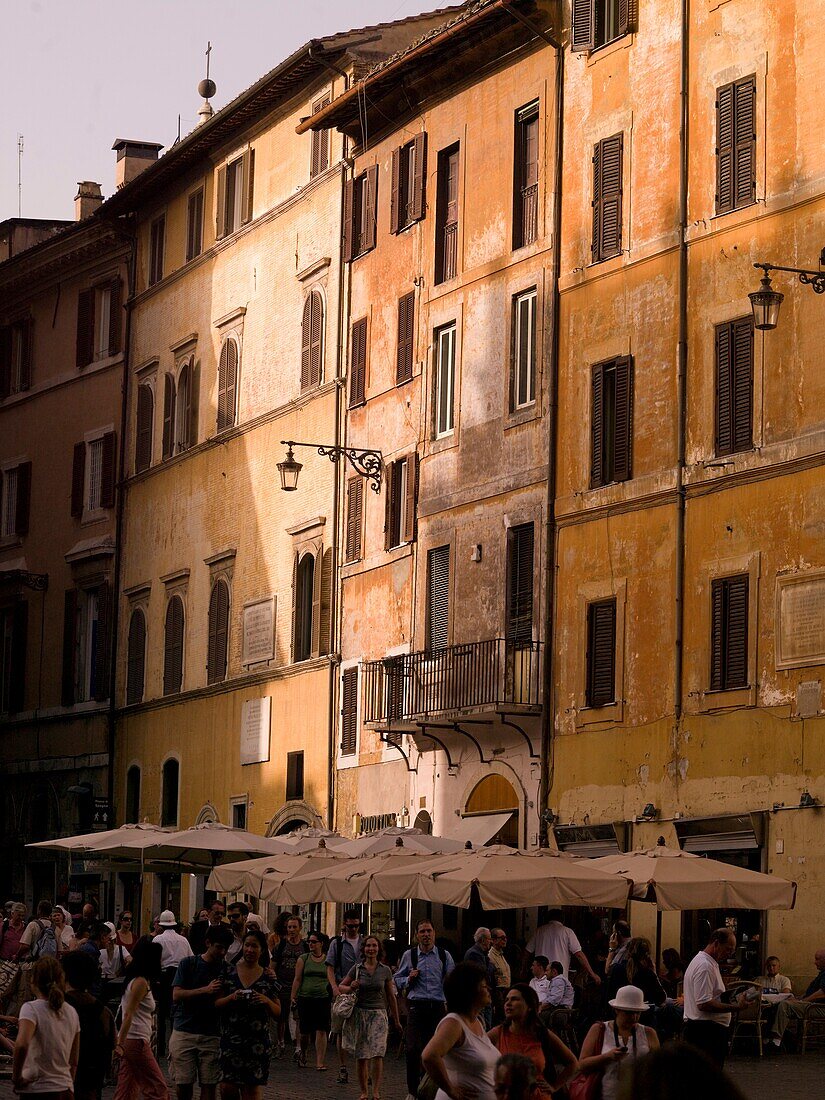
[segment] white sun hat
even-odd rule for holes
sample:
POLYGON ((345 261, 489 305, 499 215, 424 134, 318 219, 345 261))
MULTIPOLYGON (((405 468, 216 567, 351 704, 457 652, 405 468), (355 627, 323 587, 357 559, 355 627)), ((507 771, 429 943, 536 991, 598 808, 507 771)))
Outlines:
POLYGON ((644 999, 642 990, 635 986, 630 985, 626 985, 618 989, 616 997, 608 1002, 611 1007, 617 1010, 632 1012, 642 1013, 651 1007, 644 999))

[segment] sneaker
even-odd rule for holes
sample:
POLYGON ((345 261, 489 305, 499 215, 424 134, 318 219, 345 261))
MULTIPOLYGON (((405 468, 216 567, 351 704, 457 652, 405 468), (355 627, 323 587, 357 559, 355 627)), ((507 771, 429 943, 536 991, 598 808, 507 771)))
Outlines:
POLYGON ((342 1084, 348 1084, 348 1069, 344 1066, 340 1066, 338 1072, 337 1083, 342 1084))

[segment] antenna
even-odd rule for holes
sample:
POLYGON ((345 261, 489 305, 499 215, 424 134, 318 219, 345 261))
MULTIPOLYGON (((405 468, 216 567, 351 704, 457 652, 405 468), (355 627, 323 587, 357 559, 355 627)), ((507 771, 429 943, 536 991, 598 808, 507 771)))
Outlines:
POLYGON ((24 136, 18 132, 17 138, 18 158, 18 218, 22 217, 22 162, 24 147, 24 136))

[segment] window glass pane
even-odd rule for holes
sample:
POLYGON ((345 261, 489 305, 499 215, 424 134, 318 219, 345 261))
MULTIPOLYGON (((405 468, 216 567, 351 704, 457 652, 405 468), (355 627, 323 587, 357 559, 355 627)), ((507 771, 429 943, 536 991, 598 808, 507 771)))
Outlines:
POLYGON ((22 382, 23 364, 23 333, 20 326, 16 325, 11 328, 11 367, 10 390, 13 394, 20 391, 22 382))
POLYGON ((109 288, 95 290, 95 345, 94 350, 95 356, 99 358, 107 356, 109 351, 109 342, 111 295, 109 288))
POLYGON ((89 510, 99 509, 101 499, 103 439, 92 441, 88 448, 88 460, 87 464, 88 474, 88 483, 87 506, 89 510))
POLYGON ((81 699, 94 699, 97 692, 96 676, 97 662, 99 599, 97 592, 93 591, 86 594, 85 618, 83 636, 83 679, 81 699))
POLYGON ((605 483, 613 482, 615 478, 616 409, 616 366, 612 363, 605 368, 603 387, 603 466, 605 483))
POLYGON ((536 308, 536 291, 530 291, 516 298, 515 322, 516 326, 515 343, 515 408, 522 408, 535 400, 535 369, 536 347, 535 322, 536 308))
POLYGON ((454 427, 454 386, 455 364, 455 326, 452 325, 438 332, 437 392, 436 390, 436 435, 450 434, 454 427))

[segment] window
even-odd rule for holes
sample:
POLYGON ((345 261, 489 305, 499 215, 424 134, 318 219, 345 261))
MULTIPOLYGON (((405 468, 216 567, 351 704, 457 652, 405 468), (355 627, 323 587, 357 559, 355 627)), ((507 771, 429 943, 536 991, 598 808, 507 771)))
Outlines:
POLYGON ((311 291, 305 300, 302 319, 301 386, 302 391, 320 385, 322 377, 324 342, 324 307, 322 295, 319 291, 311 291))
POLYGON ((717 90, 716 107, 717 140, 716 151, 717 178, 716 201, 716 215, 751 205, 755 202, 756 175, 756 122, 755 118, 756 76, 749 77, 723 86, 717 90))
POLYGON ((217 200, 216 237, 220 239, 234 232, 251 220, 253 205, 254 161, 254 150, 250 150, 233 160, 219 170, 217 176, 217 200))
POLYGON ((231 808, 232 816, 232 827, 238 829, 244 830, 247 828, 248 808, 248 803, 246 798, 237 801, 233 801, 231 808))
POLYGON ((71 514, 75 517, 81 517, 86 513, 113 507, 115 495, 115 448, 116 438, 115 433, 111 432, 91 441, 77 443, 74 448, 72 474, 72 495, 71 514))
MULTIPOLYGON (((324 172, 329 167, 329 131, 325 130, 312 131, 311 138, 311 152, 310 179, 324 172)), ((317 114, 329 105, 331 96, 327 93, 312 105, 312 114, 317 114)))
POLYGON ((137 412, 135 454, 135 468, 138 473, 150 468, 152 457, 153 435, 154 399, 153 390, 149 384, 144 383, 138 386, 137 397, 137 412))
POLYGON ((712 580, 711 589, 712 603, 711 626, 711 664, 710 687, 712 691, 721 691, 748 686, 748 623, 749 575, 743 575, 712 580))
POLYGON ((182 687, 184 648, 184 610, 182 598, 178 595, 173 595, 167 605, 165 621, 163 695, 175 694, 181 691, 182 687))
POLYGON ((412 454, 387 465, 385 481, 386 488, 385 507, 385 550, 414 540, 416 535, 416 523, 418 480, 418 454, 412 454))
POLYGON ((622 187, 623 165, 623 133, 599 141, 594 147, 593 166, 593 218, 592 259, 594 263, 619 255, 622 250, 622 187))
POLYGON ((23 709, 25 698, 25 675, 28 619, 28 605, 26 601, 21 600, 0 608, 0 713, 15 713, 23 709))
POLYGON ((434 436, 438 438, 449 435, 454 431, 454 417, 456 338, 456 326, 453 322, 435 331, 436 363, 434 393, 434 436))
POLYGON ((5 538, 21 537, 28 534, 29 524, 31 481, 31 462, 26 462, 14 467, 8 468, 0 473, 0 537, 5 538))
POLYGON ((398 335, 396 369, 396 384, 400 385, 410 380, 413 375, 415 339, 415 292, 413 291, 401 297, 398 303, 398 335))
POLYGON ((572 0, 572 48, 574 52, 592 50, 597 48, 627 34, 631 29, 632 0, 572 0))
POLYGON ((355 407, 364 403, 365 399, 367 340, 367 318, 362 318, 352 324, 351 337, 351 350, 349 407, 355 407))
POLYGON ((230 337, 223 341, 220 355, 218 373, 218 394, 217 431, 220 432, 236 425, 237 408, 238 346, 234 338, 230 337))
POLYGON ((295 609, 293 629, 293 662, 308 660, 312 656, 313 624, 313 616, 315 593, 315 577, 316 559, 312 553, 306 553, 297 561, 295 591, 295 609))
POLYGON ((164 764, 162 770, 161 817, 161 827, 178 826, 178 813, 180 766, 176 759, 168 759, 164 764))
POLYGON ((164 377, 164 403, 162 449, 162 458, 166 460, 174 455, 175 437, 176 391, 174 375, 166 373, 164 377))
POLYGON ((163 279, 164 269, 165 227, 165 214, 152 221, 150 229, 149 264, 148 282, 150 286, 155 284, 163 279))
POLYGON ((109 616, 110 600, 108 583, 87 589, 67 589, 64 599, 64 621, 62 699, 64 706, 89 700, 105 701, 109 695, 109 616))
POLYGON ((126 702, 128 706, 142 702, 144 694, 145 680, 146 638, 146 621, 144 611, 137 607, 131 614, 129 624, 127 651, 127 671, 126 702))
POLYGON ((506 635, 509 640, 518 643, 532 642, 533 613, 534 539, 534 525, 530 523, 513 527, 508 532, 507 555, 507 616, 506 635))
POLYGON ((198 370, 193 359, 191 359, 181 367, 178 377, 175 418, 175 452, 178 453, 186 450, 197 443, 198 370))
POLYGON ((29 390, 31 383, 33 324, 30 318, 10 325, 0 326, 0 401, 11 395, 29 390))
POLYGON ((341 734, 341 756, 351 756, 355 754, 357 749, 358 719, 358 665, 345 668, 342 673, 342 711, 341 734))
POLYGON ((391 232, 397 233, 414 223, 424 218, 426 206, 425 199, 426 173, 426 133, 418 133, 411 141, 394 150, 392 157, 391 224, 391 232))
POLYGON ((348 479, 347 486, 347 504, 345 546, 345 561, 350 562, 359 560, 362 555, 363 495, 364 478, 357 475, 348 479))
POLYGON ((286 800, 299 800, 304 798, 304 751, 296 751, 287 754, 286 800))
POLYGON ((140 766, 133 765, 128 768, 126 778, 126 793, 124 823, 135 824, 140 821, 141 771, 140 766))
POLYGON ((458 268, 459 189, 459 145, 457 144, 438 153, 437 183, 435 284, 439 284, 452 278, 457 274, 458 268))
POLYGON ((76 365, 81 369, 96 360, 113 356, 121 350, 121 322, 122 306, 121 301, 122 289, 120 279, 115 280, 83 290, 78 295, 76 342, 76 365))
POLYGON ((536 373, 537 345, 536 328, 537 294, 536 287, 513 297, 513 360, 511 394, 511 411, 516 411, 534 403, 536 392, 536 373))
POLYGON ((378 165, 373 165, 353 180, 347 181, 344 197, 344 261, 351 261, 375 247, 376 241, 376 222, 378 171, 378 165))
POLYGON ((449 612, 450 546, 440 546, 429 551, 427 557, 427 589, 426 648, 430 651, 441 649, 448 645, 449 631, 449 612))
POLYGON ((591 377, 592 402, 591 415, 591 489, 630 479, 631 471, 633 388, 632 358, 620 357, 594 366, 591 377))
POLYGON ((222 682, 226 678, 227 668, 228 639, 230 604, 229 589, 225 580, 218 578, 213 585, 209 605, 207 676, 207 684, 222 682))
POLYGON ((615 702, 616 634, 616 598, 612 598, 590 603, 587 608, 586 705, 592 708, 602 707, 615 702))
POLYGON ((513 246, 516 250, 532 243, 538 238, 538 230, 539 106, 537 101, 518 110, 515 117, 513 246))
POLYGON ((187 206, 187 231, 186 262, 190 261, 201 255, 203 244, 203 225, 204 191, 202 187, 189 195, 187 206))
POLYGON ((753 445, 752 421, 753 393, 753 322, 751 316, 715 326, 715 402, 716 406, 715 427, 715 447, 717 455, 726 455, 751 449, 753 445))

